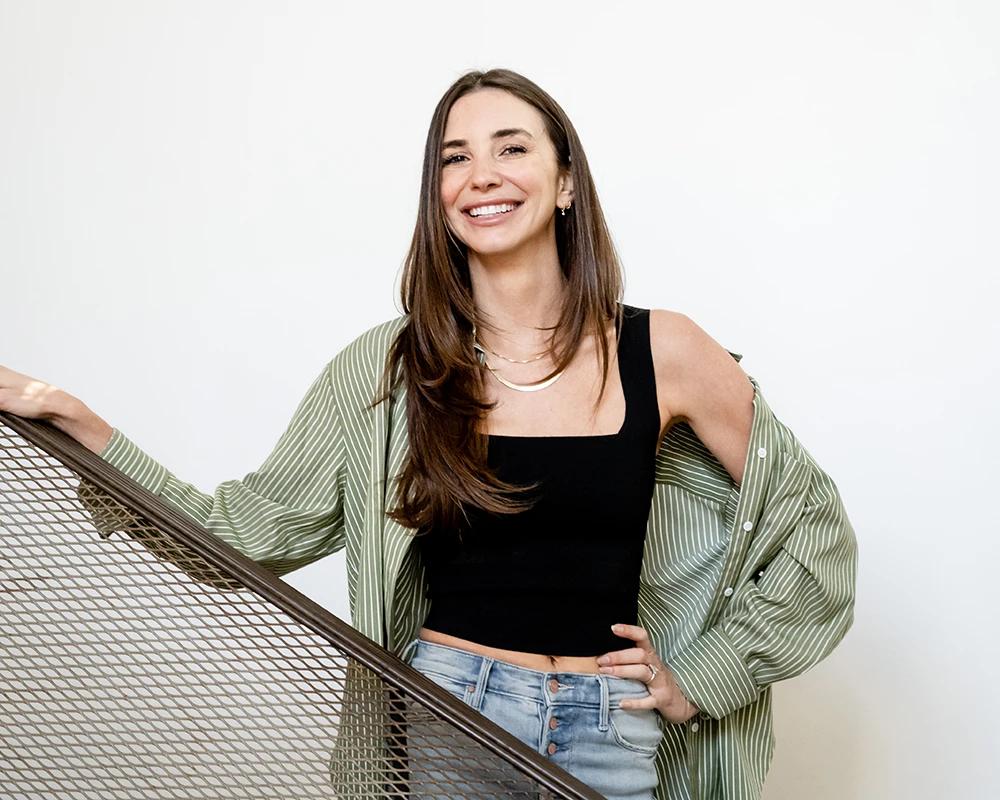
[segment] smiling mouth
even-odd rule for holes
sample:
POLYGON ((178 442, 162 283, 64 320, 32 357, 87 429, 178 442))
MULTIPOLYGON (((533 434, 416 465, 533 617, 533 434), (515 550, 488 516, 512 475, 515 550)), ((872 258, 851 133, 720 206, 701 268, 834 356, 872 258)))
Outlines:
POLYGON ((474 218, 493 217, 508 213, 516 209, 521 204, 517 203, 504 203, 500 204, 486 205, 468 209, 465 213, 474 218))

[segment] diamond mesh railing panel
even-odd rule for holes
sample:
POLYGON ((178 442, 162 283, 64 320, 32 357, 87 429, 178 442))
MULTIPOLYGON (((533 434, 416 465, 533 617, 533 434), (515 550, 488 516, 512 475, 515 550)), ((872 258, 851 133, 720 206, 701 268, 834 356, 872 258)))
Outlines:
POLYGON ((13 799, 112 800, 199 798, 341 798, 600 798, 596 794, 329 613, 218 540, 50 427, 0 414, 0 797, 13 799))

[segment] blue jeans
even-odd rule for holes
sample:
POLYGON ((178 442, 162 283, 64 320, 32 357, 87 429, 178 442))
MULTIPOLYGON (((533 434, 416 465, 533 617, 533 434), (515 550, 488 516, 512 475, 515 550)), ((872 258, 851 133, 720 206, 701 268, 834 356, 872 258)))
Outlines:
MULTIPOLYGON (((643 698, 649 693, 641 682, 594 674, 547 672, 528 669, 450 647, 419 641, 411 665, 443 688, 600 793, 610 800, 652 800, 657 780, 653 758, 662 737, 657 713, 652 710, 623 710, 618 705, 623 698, 643 698)), ((437 749, 421 746, 421 733, 411 732, 410 763, 411 780, 418 784, 438 780, 472 787, 477 781, 464 766, 457 770, 453 764, 469 761, 455 753, 451 759, 437 749)), ((535 797, 528 783, 497 758, 496 763, 480 765, 493 772, 498 797, 535 797)), ((486 797, 481 787, 476 796, 486 797)))

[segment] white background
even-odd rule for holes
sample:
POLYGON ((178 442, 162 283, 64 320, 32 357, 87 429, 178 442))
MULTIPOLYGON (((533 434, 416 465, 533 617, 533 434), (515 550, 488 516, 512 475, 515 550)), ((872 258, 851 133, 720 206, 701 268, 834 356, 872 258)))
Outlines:
MULTIPOLYGON (((183 477, 207 489, 260 463, 321 365, 361 331, 395 314, 395 287, 415 217, 423 140, 433 105, 450 82, 470 67, 509 66, 533 78, 561 102, 581 132, 626 269, 628 301, 684 311, 744 359, 775 409, 838 481, 859 535, 861 554, 856 625, 838 651, 818 669, 776 689, 778 744, 767 799, 998 797, 997 547, 995 473, 1000 243, 1000 6, 987 0, 616 4, 509 2, 351 5, 328 2, 66 2, 0 0, 0 362, 67 387, 183 477)), ((335 556, 292 577, 292 582, 345 616, 344 566, 335 556)))

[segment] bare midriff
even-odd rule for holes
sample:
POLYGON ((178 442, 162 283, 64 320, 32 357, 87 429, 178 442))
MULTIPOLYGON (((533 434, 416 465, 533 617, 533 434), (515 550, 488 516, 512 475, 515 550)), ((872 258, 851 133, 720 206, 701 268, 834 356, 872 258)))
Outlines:
POLYGON ((597 656, 585 657, 554 656, 499 649, 481 645, 467 640, 434 631, 423 627, 419 633, 419 638, 428 642, 455 648, 517 666, 540 671, 598 674, 597 656))

